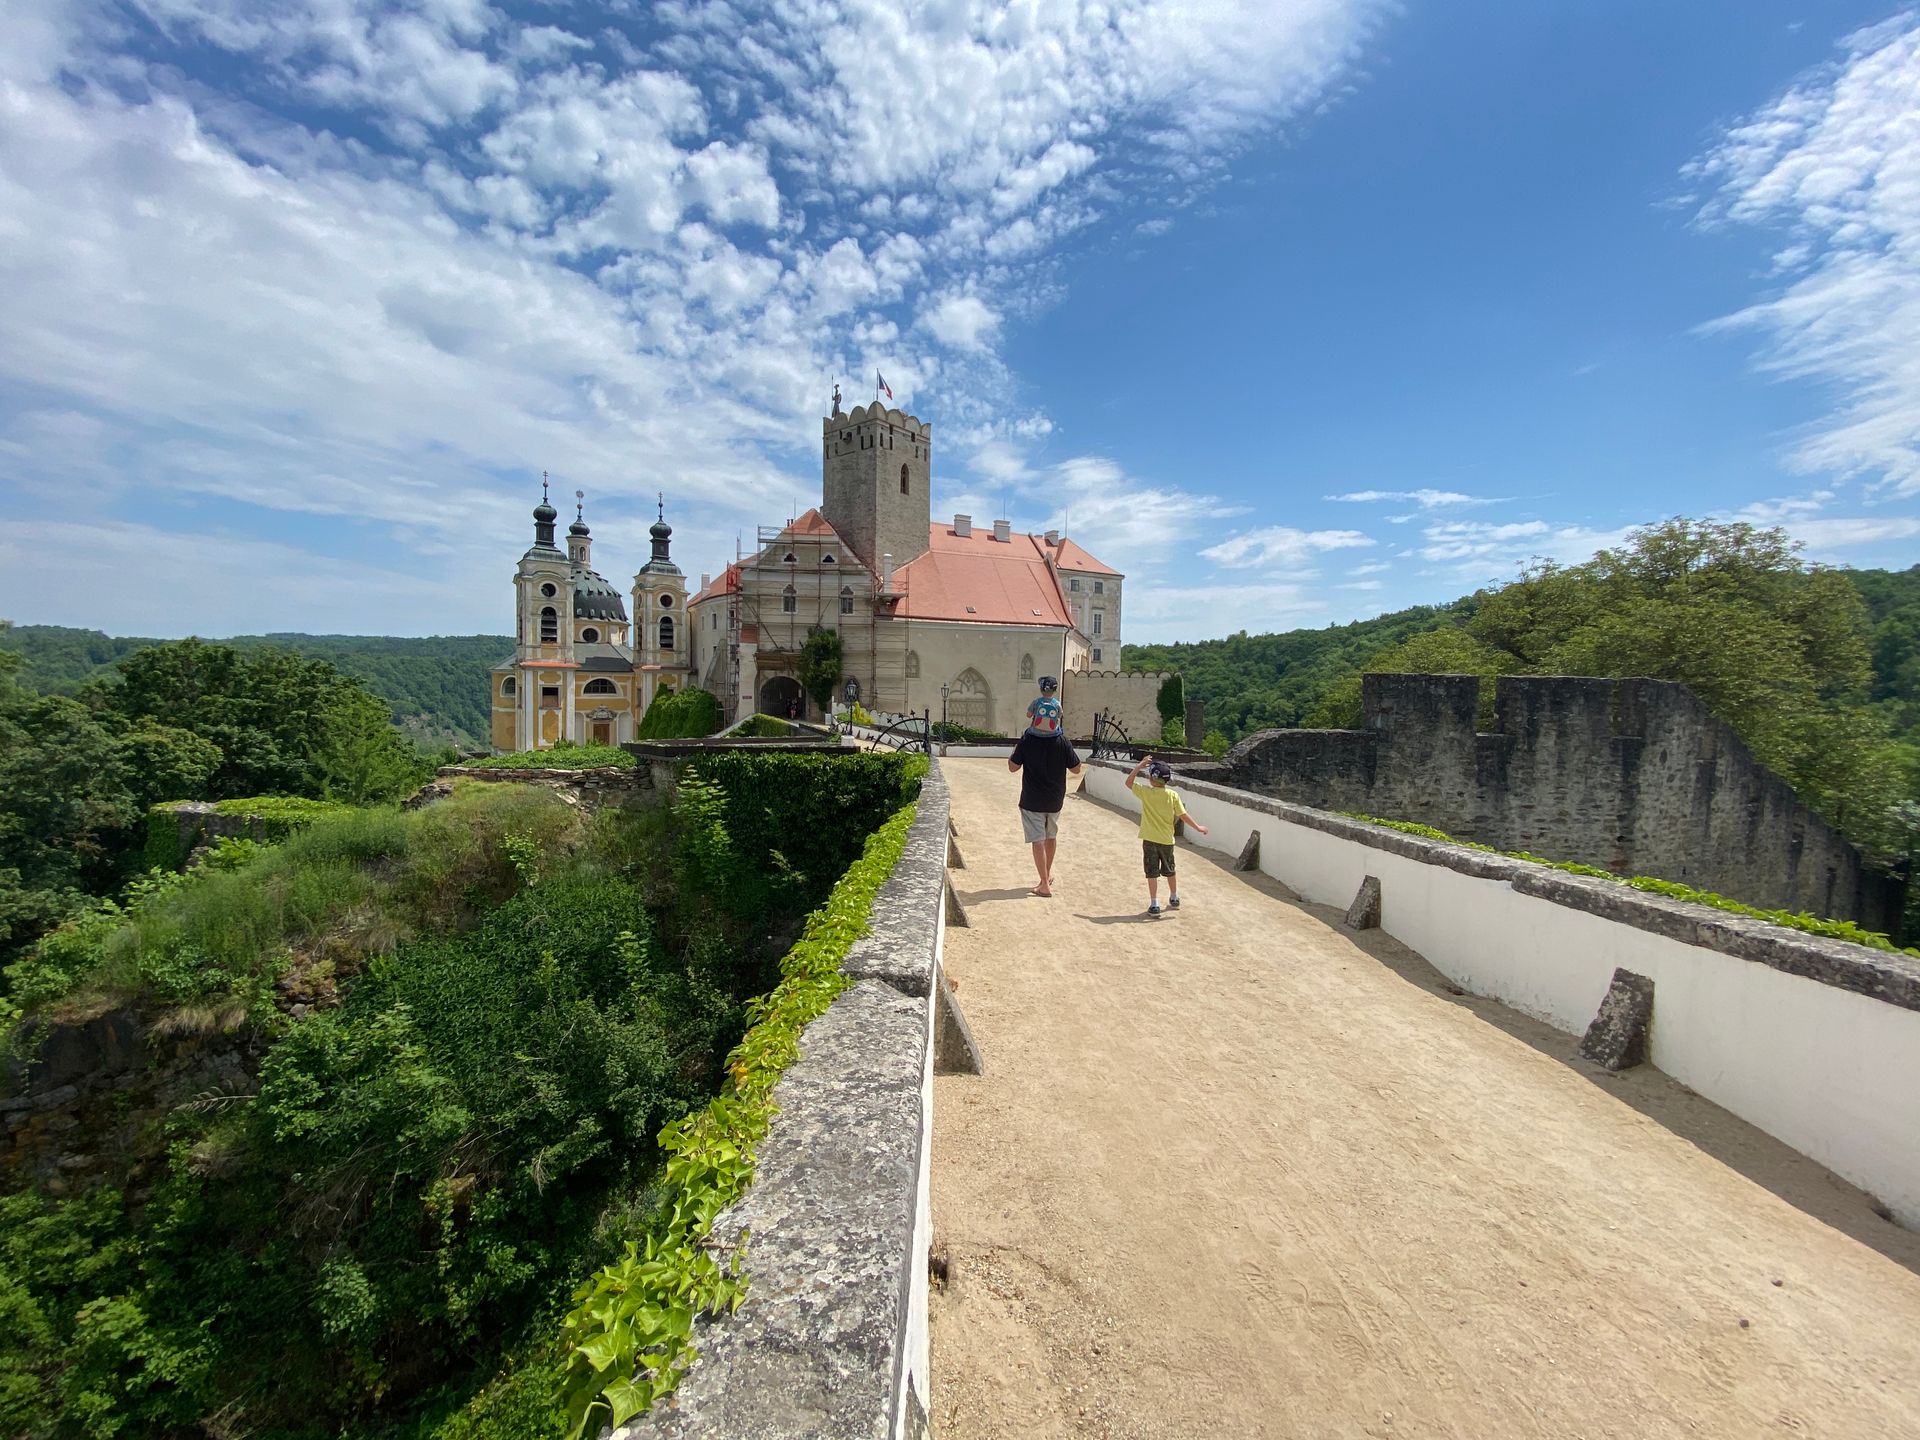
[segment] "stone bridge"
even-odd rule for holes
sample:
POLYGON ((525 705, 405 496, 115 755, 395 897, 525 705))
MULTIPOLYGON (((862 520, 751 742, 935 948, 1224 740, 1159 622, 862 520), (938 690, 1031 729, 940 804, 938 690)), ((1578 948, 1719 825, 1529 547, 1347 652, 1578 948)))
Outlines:
POLYGON ((1182 910, 1147 919, 1134 822, 1117 769, 1095 765, 1064 811, 1054 898, 1037 899, 1003 758, 943 761, 891 900, 918 918, 878 917, 873 946, 900 950, 927 985, 863 958, 861 999, 817 1022, 787 1083, 751 1207, 753 1292, 738 1315, 713 1327, 680 1395, 632 1436, 1241 1437, 1919 1437, 1920 1201, 1920 964, 1195 782, 1184 789, 1212 847, 1180 846, 1182 910), (1579 1036, 1621 964, 1653 982, 1652 1063, 1614 1072, 1581 1058, 1579 1036), (986 1062, 984 1074, 931 1074, 940 974, 953 983, 986 1062), (949 801, 954 832, 943 925, 931 876, 949 801), (1343 909, 1362 876, 1380 885, 1379 900, 1354 929, 1343 909))

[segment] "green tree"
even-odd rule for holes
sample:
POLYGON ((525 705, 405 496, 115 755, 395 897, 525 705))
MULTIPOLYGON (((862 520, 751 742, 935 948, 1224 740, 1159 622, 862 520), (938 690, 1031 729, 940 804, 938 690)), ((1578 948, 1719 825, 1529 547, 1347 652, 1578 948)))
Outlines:
POLYGON ((798 678, 803 688, 823 712, 830 711, 842 673, 843 656, 841 640, 836 630, 823 628, 813 630, 803 644, 799 659, 798 678))
POLYGON ((321 797, 362 805, 399 796, 422 784, 430 768, 425 756, 393 726, 388 704, 355 685, 342 685, 328 708, 323 743, 316 757, 321 797))

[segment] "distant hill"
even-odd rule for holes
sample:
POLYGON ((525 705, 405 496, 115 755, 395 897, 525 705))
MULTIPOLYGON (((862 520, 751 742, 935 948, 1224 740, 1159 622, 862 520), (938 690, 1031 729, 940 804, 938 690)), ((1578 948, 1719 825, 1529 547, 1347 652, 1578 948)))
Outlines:
MULTIPOLYGON (((513 651, 514 637, 499 635, 400 637, 275 633, 232 637, 219 641, 241 650, 273 646, 331 663, 344 674, 358 678, 393 707, 397 725, 429 748, 448 743, 470 749, 488 745, 489 669, 513 651)), ((44 625, 0 627, 0 647, 25 655, 24 683, 45 693, 71 694, 128 655, 161 641, 138 637, 112 637, 98 631, 44 625)))
MULTIPOLYGON (((1125 646, 1125 662, 1130 668, 1181 670, 1189 697, 1205 702, 1208 728, 1235 740, 1262 728, 1297 726, 1304 723, 1331 685, 1354 667, 1419 633, 1467 624, 1480 600, 1474 595, 1437 607, 1416 607, 1342 625, 1255 635, 1242 631, 1222 639, 1177 644, 1125 646)), ((1904 571, 1845 570, 1866 604, 1871 628, 1874 708, 1885 714, 1899 737, 1920 739, 1920 564, 1904 571)))

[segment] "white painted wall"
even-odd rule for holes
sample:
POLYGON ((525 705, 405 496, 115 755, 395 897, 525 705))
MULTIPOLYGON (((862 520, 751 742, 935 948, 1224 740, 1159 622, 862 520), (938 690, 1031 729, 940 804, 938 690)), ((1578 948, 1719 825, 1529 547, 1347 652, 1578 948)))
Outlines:
MULTIPOLYGON (((1516 891, 1504 880, 1485 879, 1325 833, 1209 794, 1185 793, 1188 807, 1211 831, 1204 838, 1188 831, 1187 842, 1237 856, 1253 829, 1261 832, 1259 868, 1312 902, 1345 907, 1369 873, 1382 882, 1382 928, 1468 992, 1496 999, 1573 1035, 1585 1032, 1618 966, 1648 976, 1657 987, 1649 1057, 1658 1069, 1880 1198, 1906 1226, 1920 1225, 1920 1013, 1516 891)), ((1087 794, 1131 810, 1136 805, 1123 786, 1125 771, 1094 763, 1087 769, 1087 794)))

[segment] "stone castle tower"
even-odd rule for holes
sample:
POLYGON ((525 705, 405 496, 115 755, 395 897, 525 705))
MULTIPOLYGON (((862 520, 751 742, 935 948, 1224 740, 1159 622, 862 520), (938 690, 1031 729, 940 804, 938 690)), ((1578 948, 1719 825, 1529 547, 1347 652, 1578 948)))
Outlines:
POLYGON ((931 424, 877 403, 842 413, 836 389, 834 413, 823 421, 823 516, 875 575, 882 571, 882 555, 890 555, 896 568, 926 552, 929 545, 931 424))

